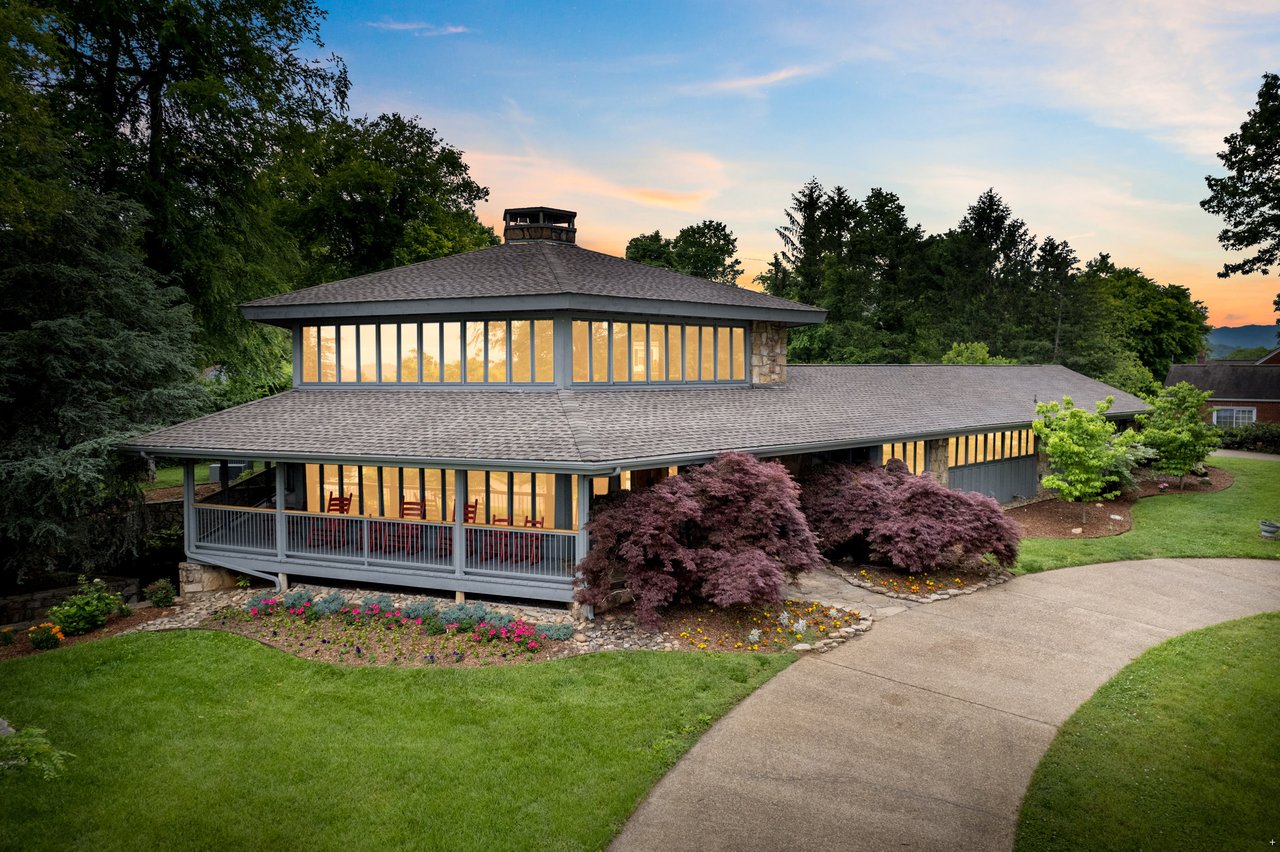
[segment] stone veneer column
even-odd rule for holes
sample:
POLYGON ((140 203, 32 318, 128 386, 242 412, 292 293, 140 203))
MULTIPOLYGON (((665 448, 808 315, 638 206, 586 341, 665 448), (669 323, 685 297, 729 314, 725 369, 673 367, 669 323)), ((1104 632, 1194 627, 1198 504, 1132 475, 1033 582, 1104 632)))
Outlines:
POLYGON ((751 380, 754 385, 784 384, 787 379, 787 355, 788 335, 787 326, 778 323, 753 322, 751 326, 751 380))
POLYGON ((935 481, 944 486, 949 486, 949 439, 944 438, 926 441, 925 449, 926 457, 926 471, 935 481))

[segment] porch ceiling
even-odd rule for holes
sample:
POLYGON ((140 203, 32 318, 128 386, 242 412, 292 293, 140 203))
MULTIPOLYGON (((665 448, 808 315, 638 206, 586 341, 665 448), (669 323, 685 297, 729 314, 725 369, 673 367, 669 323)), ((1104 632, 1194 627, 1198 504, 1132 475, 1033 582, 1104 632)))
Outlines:
POLYGON ((700 460, 731 449, 782 454, 1018 427, 1034 419, 1034 403, 1072 395, 1077 404, 1090 406, 1110 394, 1116 398, 1111 416, 1130 415, 1146 409, 1142 400, 1059 366, 832 365, 791 367, 787 384, 773 387, 648 388, 530 391, 365 388, 361 389, 293 390, 132 439, 124 449, 178 457, 246 457, 285 460, 362 460, 372 463, 451 467, 485 467, 594 472, 613 466, 653 466, 700 460))

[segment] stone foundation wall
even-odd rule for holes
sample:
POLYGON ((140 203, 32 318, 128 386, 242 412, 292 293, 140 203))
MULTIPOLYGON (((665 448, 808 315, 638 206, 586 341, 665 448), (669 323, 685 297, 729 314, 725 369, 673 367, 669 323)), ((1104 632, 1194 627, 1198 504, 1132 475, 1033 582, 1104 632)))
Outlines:
POLYGON ((787 361, 788 331, 786 326, 778 323, 753 322, 751 326, 751 380, 754 385, 769 385, 786 383, 787 378, 787 361))
MULTIPOLYGON (((49 608, 61 603, 78 591, 77 586, 65 586, 52 589, 0 598, 0 625, 5 625, 39 621, 44 619, 49 608)), ((136 578, 102 577, 109 591, 121 594, 126 602, 137 602, 140 587, 136 578)))
POLYGON ((179 567, 179 594, 183 596, 208 592, 231 590, 236 588, 237 574, 227 569, 190 562, 180 562, 179 567))

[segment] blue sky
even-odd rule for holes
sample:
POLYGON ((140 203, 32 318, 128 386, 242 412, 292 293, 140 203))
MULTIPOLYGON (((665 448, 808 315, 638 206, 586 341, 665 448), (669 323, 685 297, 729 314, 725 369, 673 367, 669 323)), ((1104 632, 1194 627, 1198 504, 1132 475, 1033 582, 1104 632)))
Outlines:
POLYGON ((671 3, 341 3, 320 1, 330 11, 321 36, 349 64, 353 113, 399 112, 418 116, 464 153, 474 176, 492 192, 480 218, 497 226, 504 207, 542 204, 578 210, 579 243, 618 255, 633 235, 658 229, 669 235, 704 218, 723 220, 737 236, 744 265, 754 275, 781 246, 775 232, 792 193, 811 176, 860 196, 877 185, 900 195, 911 218, 933 233, 952 227, 982 191, 993 185, 1036 235, 1069 240, 1083 261, 1105 250, 1118 264, 1138 266, 1161 282, 1184 284, 1208 304, 1214 324, 1271 323, 1277 278, 1215 278, 1226 256, 1215 240, 1221 222, 1200 210, 1205 175, 1222 170, 1215 154, 1253 105, 1263 71, 1280 72, 1280 1, 1055 2, 671 3))

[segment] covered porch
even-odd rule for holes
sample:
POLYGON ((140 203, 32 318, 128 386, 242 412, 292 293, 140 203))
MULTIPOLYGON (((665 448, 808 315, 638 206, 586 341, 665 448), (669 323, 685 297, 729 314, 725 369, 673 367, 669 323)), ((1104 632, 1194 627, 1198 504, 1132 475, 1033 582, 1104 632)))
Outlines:
POLYGON ((241 459, 257 470, 231 483, 223 462, 222 489, 205 499, 196 498, 197 464, 184 461, 185 547, 190 560, 282 582, 290 575, 562 602, 572 601, 576 566, 588 548, 585 527, 593 491, 607 490, 610 479, 559 472, 374 466, 342 463, 241 459))

